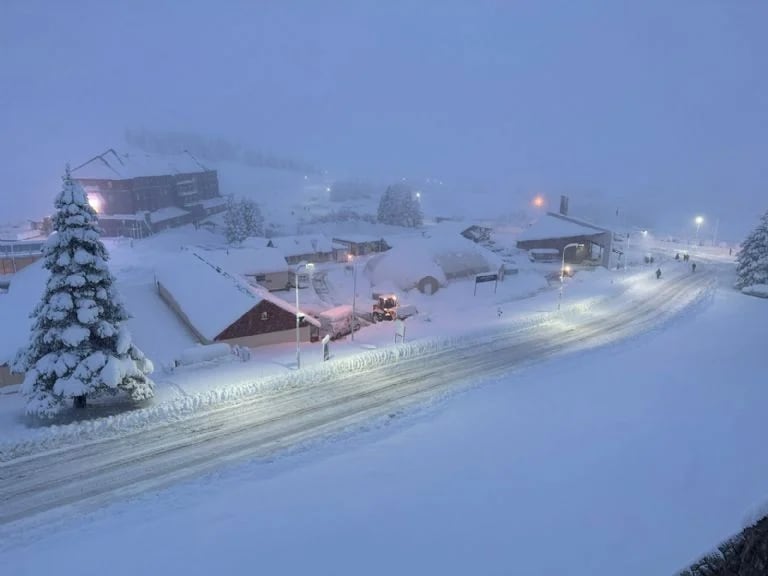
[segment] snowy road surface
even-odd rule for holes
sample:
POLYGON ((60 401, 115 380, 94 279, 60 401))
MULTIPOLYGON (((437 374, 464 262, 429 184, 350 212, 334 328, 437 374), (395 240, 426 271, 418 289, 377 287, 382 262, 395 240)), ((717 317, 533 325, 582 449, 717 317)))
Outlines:
POLYGON ((33 522, 43 512, 46 519, 96 507, 117 498, 124 498, 205 473, 224 464, 248 458, 269 456, 280 450, 339 431, 474 382, 515 370, 517 366, 561 352, 597 346, 633 335, 659 324, 705 294, 715 281, 714 275, 704 273, 667 279, 651 287, 639 297, 582 317, 565 315, 549 324, 494 332, 490 337, 456 349, 443 349, 428 355, 404 359, 389 365, 323 381, 309 387, 287 389, 253 397, 237 405, 203 412, 182 421, 127 435, 25 456, 0 464, 0 526, 26 519, 33 522))

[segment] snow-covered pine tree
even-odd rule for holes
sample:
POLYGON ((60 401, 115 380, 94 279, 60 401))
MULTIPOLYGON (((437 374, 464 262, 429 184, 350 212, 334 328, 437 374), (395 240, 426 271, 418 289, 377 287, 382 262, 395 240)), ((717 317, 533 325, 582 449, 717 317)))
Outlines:
POLYGON ((382 196, 378 209, 378 218, 379 222, 387 224, 408 227, 420 227, 423 223, 423 216, 419 200, 410 186, 404 183, 400 182, 388 187, 382 196))
POLYGON ((240 204, 235 200, 233 196, 230 196, 227 201, 227 207, 224 215, 225 233, 226 239, 229 244, 234 244, 242 242, 247 236, 244 236, 242 215, 240 211, 240 204))
POLYGON ((247 199, 241 199, 241 212, 243 220, 244 231, 247 237, 261 236, 263 232, 263 218, 258 205, 253 200, 247 199))
POLYGON ((129 317, 114 287, 114 279, 107 266, 108 254, 101 240, 95 212, 89 204, 83 188, 73 181, 67 166, 62 189, 55 202, 57 211, 53 219, 54 234, 50 236, 44 249, 44 266, 50 273, 43 296, 32 315, 34 321, 29 344, 18 353, 14 363, 14 370, 27 373, 21 389, 27 401, 26 410, 27 414, 50 417, 59 412, 67 399, 72 399, 75 407, 85 407, 86 397, 125 392, 134 400, 144 400, 153 396, 154 384, 148 377, 153 368, 152 364, 132 342, 130 333, 124 323, 129 317))
POLYGON ((234 197, 229 197, 227 205, 227 209, 224 216, 225 230, 226 239, 229 244, 238 244, 249 237, 262 235, 263 229, 263 218, 257 204, 251 200, 247 199, 235 200, 234 197))
POLYGON ((750 233, 742 245, 737 257, 737 278, 736 287, 741 288, 757 285, 768 285, 768 211, 766 211, 756 228, 750 233))

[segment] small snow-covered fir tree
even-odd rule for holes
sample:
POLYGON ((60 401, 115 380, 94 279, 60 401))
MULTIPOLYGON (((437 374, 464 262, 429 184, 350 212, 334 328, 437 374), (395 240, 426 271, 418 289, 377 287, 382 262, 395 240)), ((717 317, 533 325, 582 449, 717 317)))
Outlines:
POLYGON ((741 288, 757 285, 768 285, 768 210, 761 218, 759 224, 748 236, 737 255, 737 278, 736 287, 741 288))
POLYGON ((231 195, 227 201, 227 207, 224 215, 225 235, 228 243, 233 244, 242 242, 247 237, 243 229, 241 216, 239 210, 239 204, 231 195))
POLYGON ((85 407, 86 398, 123 391, 136 401, 153 397, 154 384, 148 377, 153 368, 152 363, 132 343, 131 336, 124 323, 129 317, 114 287, 114 279, 107 266, 108 254, 100 238, 96 215, 82 187, 72 179, 67 166, 62 189, 55 202, 57 211, 53 219, 54 234, 49 237, 44 249, 44 266, 50 273, 43 296, 32 315, 34 321, 29 344, 18 353, 14 363, 14 370, 27 373, 21 389, 27 401, 27 414, 50 417, 58 413, 67 399, 73 399, 75 406, 85 407))
POLYGON ((241 210, 243 221, 243 226, 247 237, 261 236, 263 232, 263 218, 258 205, 253 200, 247 199, 241 199, 241 210))
POLYGON ((226 214, 224 215, 225 231, 227 242, 231 244, 238 244, 249 237, 262 235, 263 229, 263 218, 257 204, 251 200, 247 199, 235 200, 233 196, 228 199, 226 214))
POLYGON ((420 202, 417 196, 409 185, 401 182, 388 187, 382 196, 380 201, 377 216, 380 223, 414 228, 423 225, 423 215, 420 202))

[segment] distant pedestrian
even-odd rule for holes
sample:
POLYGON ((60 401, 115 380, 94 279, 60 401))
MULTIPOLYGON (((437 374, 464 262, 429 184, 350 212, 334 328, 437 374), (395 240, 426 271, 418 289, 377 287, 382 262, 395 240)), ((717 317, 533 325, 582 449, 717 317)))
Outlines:
POLYGON ((680 254, 678 253, 676 253, 675 260, 678 261, 680 260, 680 254))
POLYGON ((497 314, 498 318, 501 318, 503 315, 503 311, 501 307, 498 307, 497 310, 497 314))
POLYGON ((698 265, 694 262, 691 264, 692 272, 695 272, 696 270, 696 266, 698 265))
POLYGON ((660 268, 657 268, 656 273, 656 278, 659 279, 661 278, 662 272, 660 268))
POLYGON ((733 252, 732 248, 729 248, 729 256, 732 255, 732 251, 733 252))

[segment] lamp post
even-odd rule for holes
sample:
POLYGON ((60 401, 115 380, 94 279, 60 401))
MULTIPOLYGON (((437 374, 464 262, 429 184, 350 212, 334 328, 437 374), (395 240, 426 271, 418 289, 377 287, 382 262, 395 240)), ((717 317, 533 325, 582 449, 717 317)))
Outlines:
POLYGON ((568 248, 575 247, 580 247, 584 244, 576 243, 569 243, 563 247, 562 254, 560 281, 559 297, 558 302, 558 310, 561 310, 561 305, 563 293, 564 278, 565 266, 565 253, 568 248))
POLYGON ((300 359, 300 324, 301 316, 299 306, 299 274, 302 268, 310 269, 314 265, 303 261, 296 265, 295 274, 295 287, 296 309, 296 355, 297 369, 301 368, 300 359))
POLYGON ((348 256, 348 261, 353 262, 353 287, 352 310, 352 314, 351 339, 353 342, 355 337, 356 317, 356 260, 351 253, 348 256))
POLYGON ((696 228, 696 245, 698 245, 699 241, 699 233, 701 225, 702 224, 704 220, 702 216, 698 216, 695 218, 696 228))

